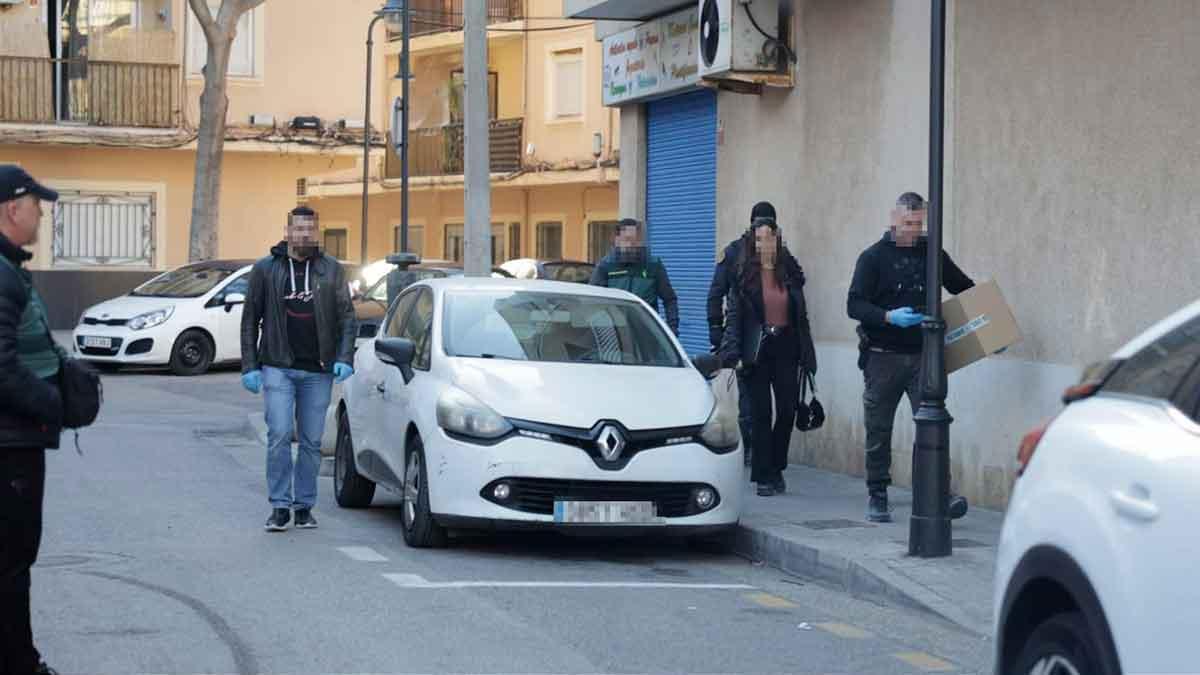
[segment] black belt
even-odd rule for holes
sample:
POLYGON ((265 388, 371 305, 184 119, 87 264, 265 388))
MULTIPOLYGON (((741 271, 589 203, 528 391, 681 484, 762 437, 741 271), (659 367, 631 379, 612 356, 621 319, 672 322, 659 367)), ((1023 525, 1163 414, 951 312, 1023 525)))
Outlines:
POLYGON ((772 325, 768 324, 763 326, 763 334, 769 337, 778 337, 787 334, 790 330, 790 325, 772 325))

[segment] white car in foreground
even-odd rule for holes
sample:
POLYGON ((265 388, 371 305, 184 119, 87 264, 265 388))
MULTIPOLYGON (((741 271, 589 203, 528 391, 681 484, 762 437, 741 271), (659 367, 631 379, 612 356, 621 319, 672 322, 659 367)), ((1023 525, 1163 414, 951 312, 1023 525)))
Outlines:
POLYGON ((736 414, 720 405, 698 366, 712 373, 714 357, 698 357, 693 365, 656 312, 626 292, 559 282, 466 278, 424 280, 405 289, 385 318, 379 336, 358 350, 354 374, 337 406, 338 440, 335 456, 335 495, 341 507, 368 507, 378 483, 402 495, 403 537, 413 547, 444 545, 448 529, 497 529, 535 527, 628 533, 652 531, 704 536, 728 531, 739 521, 744 480, 736 414))
POLYGON ((94 363, 113 366, 126 365, 168 366, 177 375, 196 375, 204 373, 215 363, 238 361, 241 355, 240 332, 242 311, 249 283, 250 260, 214 260, 186 265, 157 276, 124 295, 85 309, 73 333, 72 344, 76 356, 94 363))
POLYGON ((1054 419, 1023 438, 1018 457, 1021 473, 1010 502, 1000 540, 994 594, 997 674, 1006 675, 1104 675, 1126 673, 1194 673, 1200 671, 1200 654, 1193 643, 1200 623, 1200 588, 1195 570, 1200 569, 1200 305, 1199 301, 1158 324, 1114 354, 1111 359, 1089 369, 1080 384, 1066 391, 1066 406, 1054 419))

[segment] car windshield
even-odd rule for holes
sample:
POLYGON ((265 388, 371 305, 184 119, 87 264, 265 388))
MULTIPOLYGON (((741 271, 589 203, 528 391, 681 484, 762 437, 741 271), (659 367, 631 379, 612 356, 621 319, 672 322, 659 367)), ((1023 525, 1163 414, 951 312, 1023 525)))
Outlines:
POLYGON ((158 276, 137 287, 129 295, 144 297, 188 298, 199 297, 210 291, 237 270, 202 264, 181 267, 158 276))
POLYGON ((683 360, 662 327, 646 309, 635 302, 592 296, 510 290, 454 291, 447 293, 443 321, 445 351, 450 356, 473 358, 496 358, 527 361, 581 363, 665 367, 683 367, 683 360))
POLYGON ((567 282, 585 283, 589 282, 593 271, 593 266, 589 264, 569 263, 547 263, 543 265, 546 278, 551 280, 567 282))

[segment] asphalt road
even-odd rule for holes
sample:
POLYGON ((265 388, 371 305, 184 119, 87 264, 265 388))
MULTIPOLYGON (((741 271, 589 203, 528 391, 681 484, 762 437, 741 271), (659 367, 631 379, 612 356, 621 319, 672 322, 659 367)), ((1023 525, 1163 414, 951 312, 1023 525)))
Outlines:
POLYGON ((330 478, 320 478, 319 529, 268 534, 261 527, 268 513, 264 482, 264 450, 246 434, 246 416, 262 402, 239 389, 237 373, 226 371, 195 379, 152 373, 106 375, 106 404, 98 424, 80 435, 84 455, 76 455, 70 435, 49 459, 46 524, 41 559, 34 572, 33 618, 36 641, 50 664, 66 673, 846 673, 880 675, 907 673, 986 673, 990 644, 923 615, 861 601, 743 559, 690 548, 679 541, 572 539, 549 534, 458 538, 448 550, 418 552, 403 545, 397 499, 381 491, 371 509, 350 512, 335 506, 330 478))

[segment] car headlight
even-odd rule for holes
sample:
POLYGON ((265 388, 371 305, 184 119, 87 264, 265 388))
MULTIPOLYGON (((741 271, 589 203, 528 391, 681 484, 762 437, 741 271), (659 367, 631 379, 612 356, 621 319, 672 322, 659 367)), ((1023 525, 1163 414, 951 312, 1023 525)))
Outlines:
POLYGON ((736 415, 723 411, 721 405, 714 405, 714 409, 699 433, 699 440, 714 453, 725 454, 735 451, 738 446, 740 434, 736 415))
POLYGON ((499 438, 511 432, 513 427, 506 419, 468 393, 458 388, 450 388, 440 396, 435 409, 439 426, 450 433, 478 439, 490 440, 499 438))
POLYGON ((169 319, 173 313, 173 307, 165 308, 142 314, 134 317, 128 321, 127 326, 134 331, 146 329, 160 325, 169 319))

